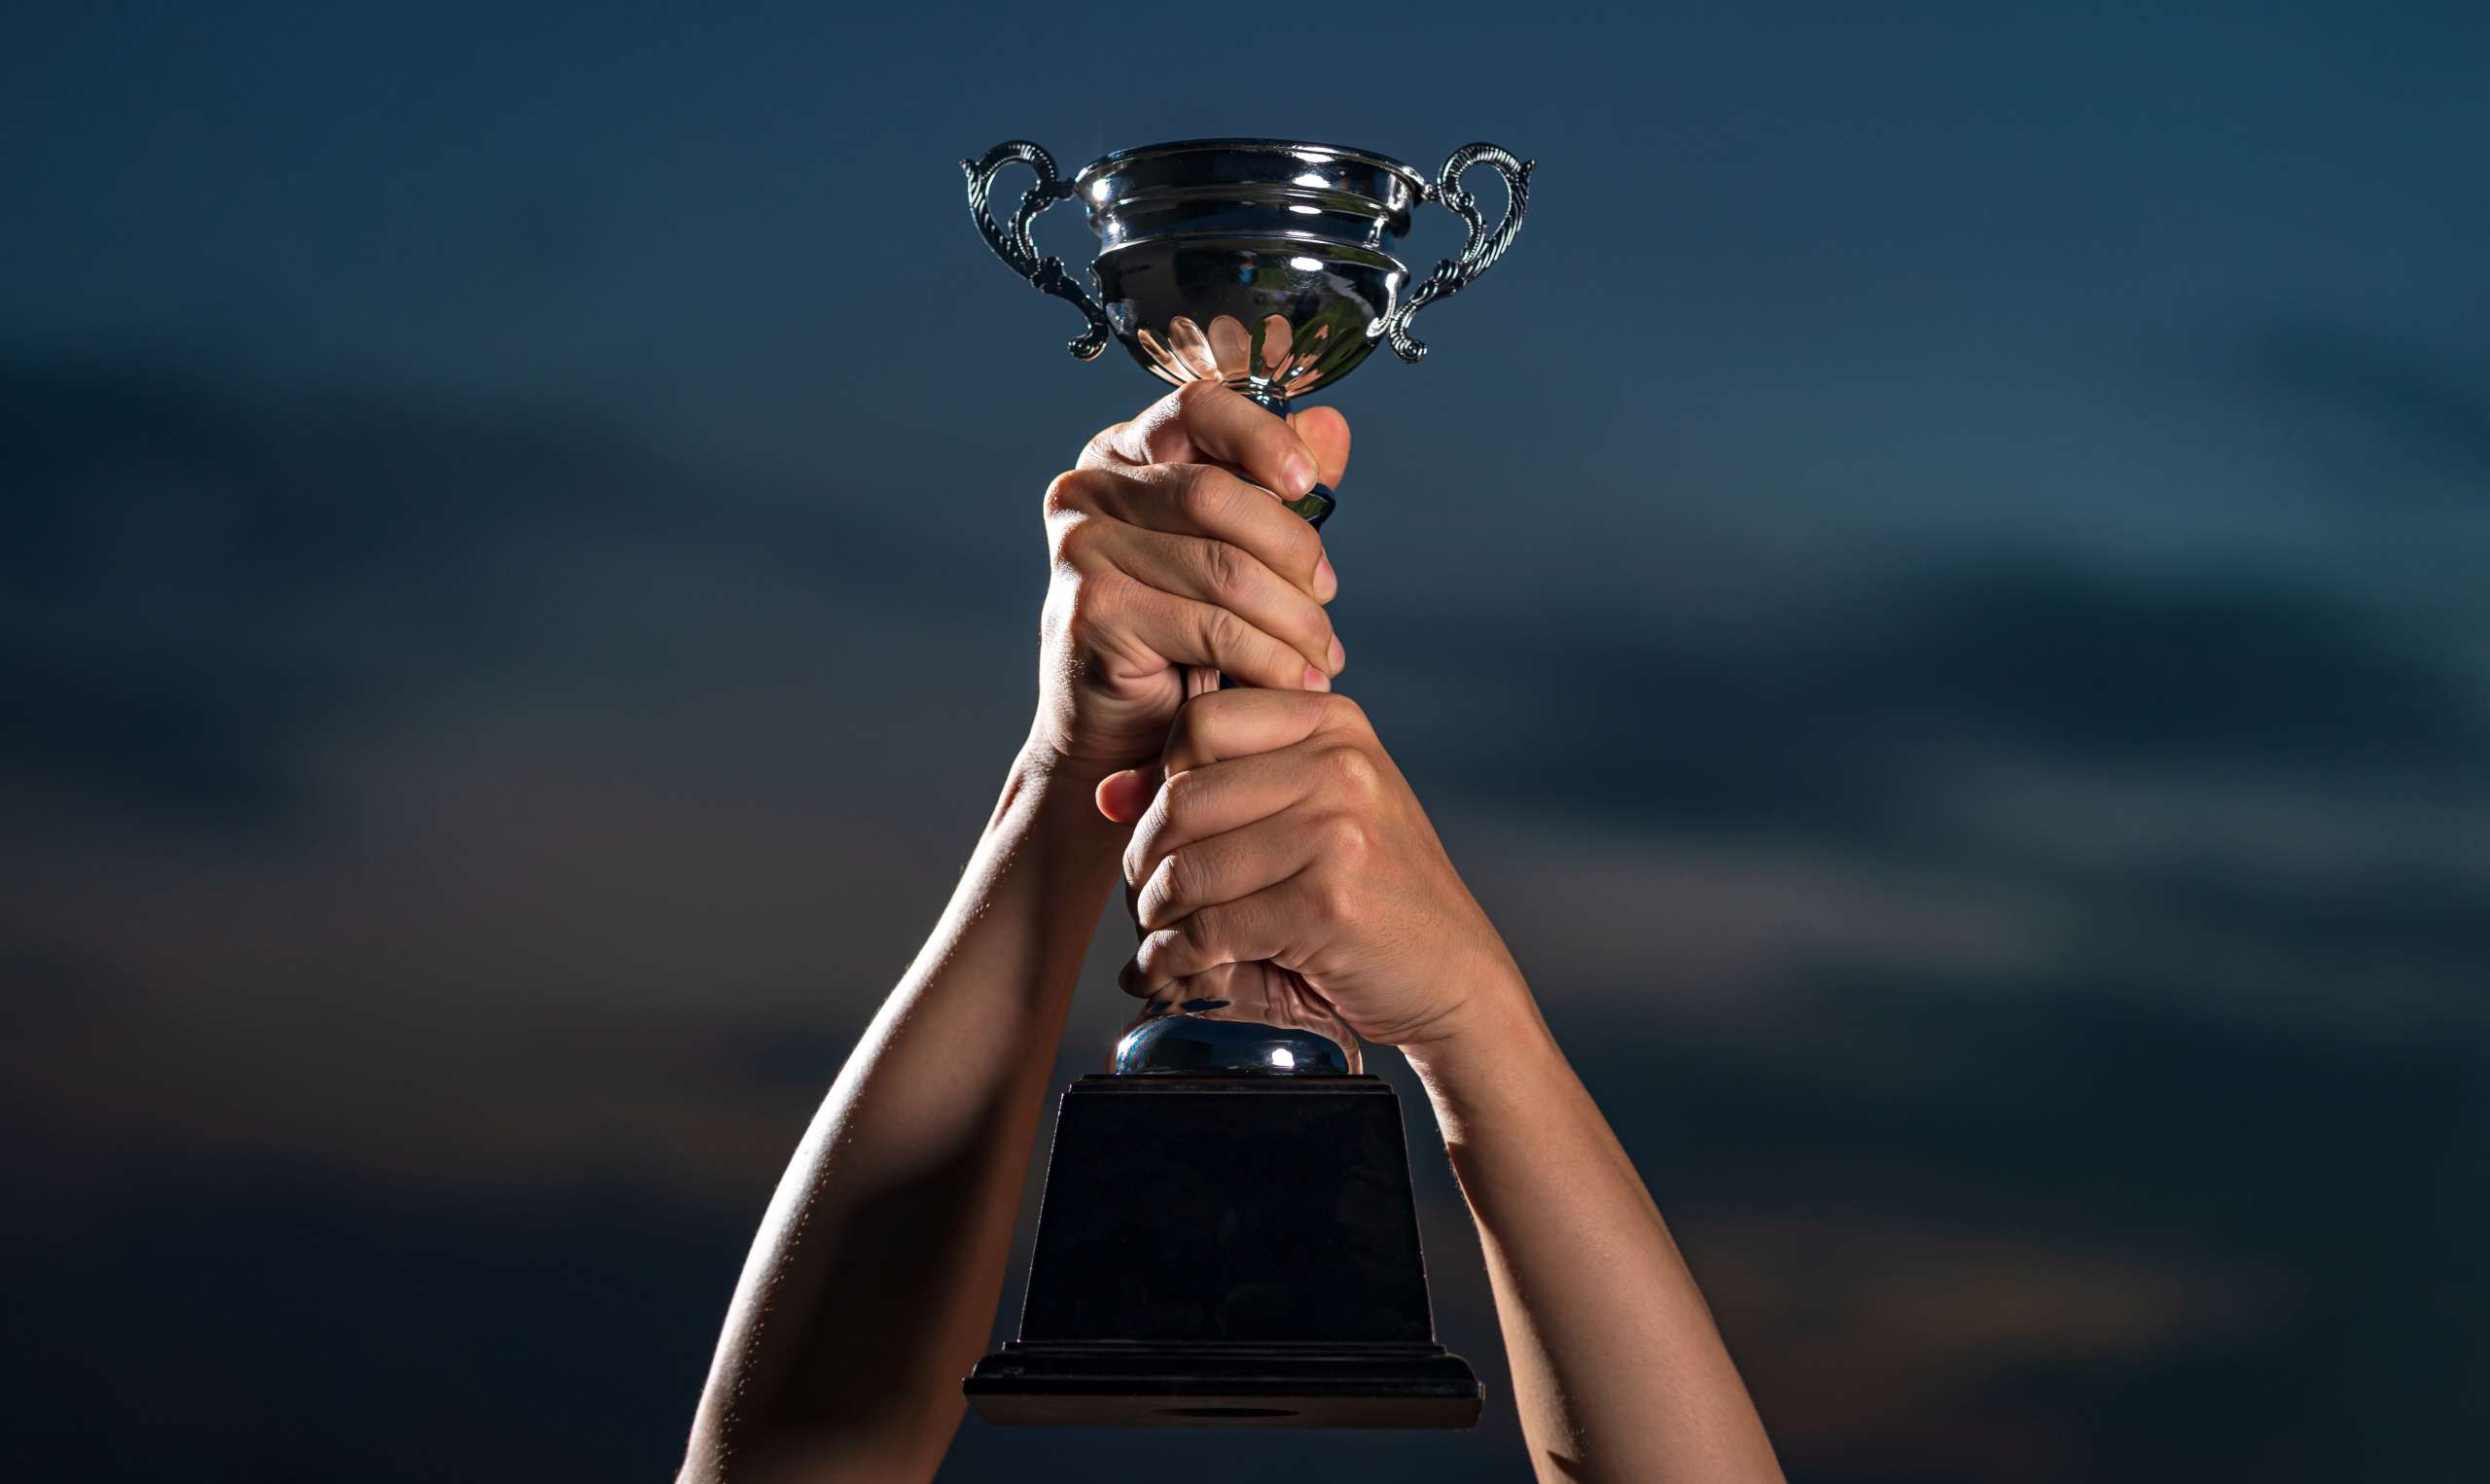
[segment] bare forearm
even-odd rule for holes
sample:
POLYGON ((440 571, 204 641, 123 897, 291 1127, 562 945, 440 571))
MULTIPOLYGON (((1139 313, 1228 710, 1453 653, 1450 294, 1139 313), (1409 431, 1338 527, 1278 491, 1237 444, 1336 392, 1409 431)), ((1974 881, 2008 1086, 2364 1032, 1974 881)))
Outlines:
POLYGON ((930 1477, 962 1413, 957 1381, 980 1354, 990 1326, 1031 1140, 1082 958, 1112 881, 1121 834, 1099 818, 1089 796, 1095 779, 1066 774, 1035 748, 1016 759, 1002 798, 939 926, 852 1053, 793 1157, 748 1258, 696 1420, 685 1479, 896 1480, 930 1477))
POLYGON ((1621 1484, 1779 1480, 1781 1475, 1767 1439, 1697 1289, 1643 1182, 1516 979, 1486 1023, 1443 1042, 1411 1048, 1480 1231, 1533 1464, 1542 1479, 1621 1484))
POLYGON ((1136 767, 1157 753, 1186 691, 1186 667, 1212 666, 1252 684, 1323 689, 1345 661, 1323 607, 1337 586, 1318 535, 1282 503, 1343 475, 1349 441, 1344 421, 1322 408, 1284 422, 1216 382, 1192 384, 1098 435, 1045 493, 1049 578, 1039 625, 1038 698, 1029 741, 941 924, 860 1042, 799 1147, 754 1242, 696 1416, 684 1479, 903 1481, 931 1478, 964 1407, 958 1382, 983 1350, 1043 1093, 1085 951, 1115 875, 1127 830, 1107 820, 1108 800, 1146 788, 1136 767))

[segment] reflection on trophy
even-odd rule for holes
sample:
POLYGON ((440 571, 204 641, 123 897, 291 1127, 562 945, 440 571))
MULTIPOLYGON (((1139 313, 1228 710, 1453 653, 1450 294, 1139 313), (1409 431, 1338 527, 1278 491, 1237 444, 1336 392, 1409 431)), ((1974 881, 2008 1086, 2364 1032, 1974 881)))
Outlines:
MULTIPOLYGON (((1468 1364, 1436 1342, 1398 1099, 1386 1082, 1363 1074, 1356 1036, 1291 972, 1260 964, 1231 966, 1149 1004, 1115 1048, 1107 1075, 1081 1078, 1063 1096, 1017 1339, 978 1363, 964 1388, 986 1421, 1018 1424, 1471 1427, 1479 1415, 1481 1391, 1468 1364)), ((1219 380, 1275 413, 1353 371, 1381 342, 1411 364, 1427 353, 1409 330, 1418 311, 1464 289, 1506 252, 1522 222, 1532 165, 1490 144, 1455 150, 1434 179, 1368 151, 1285 141, 1226 139, 1154 145, 1108 154, 1066 181, 1042 147, 1011 140, 963 164, 973 217, 994 252, 1040 290, 1076 305, 1089 321, 1070 351, 1094 360, 1112 335, 1162 381, 1219 380), (1032 222, 1051 204, 1078 198, 1101 242, 1086 287, 1033 244, 1032 222), (1419 283, 1392 253, 1420 202, 1451 209, 1468 227, 1466 245, 1419 283), (1504 178, 1510 202, 1492 228, 1459 180, 1480 164, 1504 178), (987 208, 996 175, 1018 164, 1037 175, 1007 223, 987 208)), ((1319 525, 1336 506, 1320 484, 1290 508, 1319 525)))

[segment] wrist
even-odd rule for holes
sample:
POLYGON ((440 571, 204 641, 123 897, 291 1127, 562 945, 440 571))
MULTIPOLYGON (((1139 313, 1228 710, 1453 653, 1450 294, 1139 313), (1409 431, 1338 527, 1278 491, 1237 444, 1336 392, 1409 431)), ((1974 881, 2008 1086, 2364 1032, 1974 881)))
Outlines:
POLYGON ((1155 744, 1142 750, 1138 756, 1118 760, 1115 750, 1078 741, 1042 705, 1022 744, 1015 763, 1068 791, 1084 788, 1093 791, 1099 782, 1112 774, 1156 760, 1160 751, 1155 744))
POLYGON ((1562 1054, 1519 970, 1507 959, 1482 974, 1457 1015, 1447 1017, 1441 1032, 1399 1048, 1421 1082, 1448 1138, 1453 1136, 1467 1118, 1484 1112, 1502 1100, 1521 1096, 1569 1071, 1562 1054))
POLYGON ((1014 756, 989 829, 998 828, 1016 818, 1023 829, 1049 842, 1085 853, 1097 853, 1110 864, 1119 858, 1129 828, 1115 824, 1100 813, 1095 799, 1098 783, 1116 769, 1067 756, 1034 732, 1014 756))

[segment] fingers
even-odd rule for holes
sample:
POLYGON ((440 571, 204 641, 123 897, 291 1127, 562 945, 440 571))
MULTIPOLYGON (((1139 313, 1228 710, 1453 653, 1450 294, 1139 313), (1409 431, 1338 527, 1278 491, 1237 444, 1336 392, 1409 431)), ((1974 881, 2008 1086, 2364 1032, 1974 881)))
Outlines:
POLYGON ((1244 827, 1193 842, 1164 856, 1139 887, 1133 902, 1135 921, 1145 930, 1162 929, 1201 910, 1233 902, 1294 876, 1322 857, 1333 833, 1326 819, 1316 819, 1300 808, 1259 819, 1244 827))
MULTIPOLYGON (((1224 1019, 1242 1011, 1242 1018, 1268 1025, 1294 1023, 1299 1017, 1292 1012, 1304 992, 1288 982, 1292 974, 1265 962, 1223 965, 1192 977, 1170 983, 1160 992, 1148 996, 1180 1009, 1188 1001, 1212 1000, 1226 1002, 1224 1019)), ((1128 972, 1120 976, 1120 984, 1130 979, 1128 972)))
POLYGON ((1323 606, 1236 546, 1198 537, 1183 537, 1122 525, 1100 534, 1092 559, 1103 560, 1150 587, 1222 608, 1295 648, 1307 666, 1321 673, 1319 689, 1327 689, 1335 667, 1331 658, 1334 646, 1333 624, 1323 606))
POLYGON ((1146 996, 1177 979, 1189 977, 1224 964, 1268 960, 1287 961, 1301 935, 1305 918, 1299 886, 1307 877, 1303 872, 1242 899, 1204 907, 1146 935, 1120 980, 1128 993, 1146 996))
POLYGON ((1125 881, 1137 887, 1147 882, 1172 853, 1270 818, 1306 799, 1319 780, 1291 751, 1237 759, 1177 773, 1131 813, 1139 818, 1123 858, 1125 881))
MULTIPOLYGON (((1240 545, 1205 536, 1173 534, 1116 518, 1114 511, 1138 503, 1135 476, 1085 470, 1057 478, 1048 496, 1056 561, 1080 576, 1072 618, 1085 647, 1120 653, 1129 660, 1215 666, 1246 684, 1269 688, 1328 689, 1344 656, 1321 605, 1240 545)), ((1202 469, 1252 502, 1311 536, 1310 530, 1261 492, 1215 471, 1202 469)))
POLYGON ((1163 771, 1169 777, 1220 760, 1273 752, 1302 742, 1322 731, 1359 733, 1368 730, 1363 711, 1347 697, 1294 689, 1231 689, 1212 692, 1193 698, 1178 710, 1163 756, 1163 771))
POLYGON ((1323 669, 1310 665, 1298 648, 1256 626, 1232 609, 1172 593, 1128 577, 1106 584, 1111 612, 1097 616, 1105 646, 1124 646, 1127 655, 1135 645, 1159 664, 1208 665, 1253 688, 1328 689, 1331 681, 1323 669))
POLYGON ((1336 591, 1320 538, 1313 527, 1262 489, 1226 471, 1199 464, 1154 466, 1124 471, 1084 470, 1060 476, 1049 489, 1047 507, 1049 523, 1065 524, 1073 514, 1089 513, 1142 529, 1225 543, 1244 551, 1319 603, 1329 601, 1336 591))
MULTIPOLYGON (((1226 465, 1289 500, 1302 497, 1326 469, 1315 447, 1294 427, 1218 382, 1192 382, 1177 389, 1132 420, 1105 430, 1092 441, 1082 462, 1091 466, 1214 463, 1226 465)), ((1334 410, 1326 417, 1298 413, 1320 431, 1335 463, 1330 478, 1335 480, 1344 470, 1348 450, 1345 420, 1334 410)))
MULTIPOLYGON (((1322 691, 1239 689, 1207 692, 1187 700, 1176 713, 1157 769, 1134 768, 1113 775, 1099 785, 1097 800, 1101 814, 1120 825, 1136 825, 1171 792, 1178 799, 1209 787, 1201 781, 1179 785, 1176 781, 1226 760, 1273 755, 1313 739, 1329 739, 1316 772, 1309 775, 1298 761, 1285 765, 1298 776, 1354 784, 1360 780, 1343 776, 1355 770, 1373 735, 1361 708, 1349 698, 1322 691)), ((1194 837, 1235 826, 1225 823, 1192 830, 1194 837)), ((1240 801, 1218 818, 1227 819, 1247 805, 1240 801)), ((1368 766, 1363 770, 1380 778, 1380 769, 1368 766)), ((1128 853, 1127 860, 1140 865, 1142 857, 1128 853)))

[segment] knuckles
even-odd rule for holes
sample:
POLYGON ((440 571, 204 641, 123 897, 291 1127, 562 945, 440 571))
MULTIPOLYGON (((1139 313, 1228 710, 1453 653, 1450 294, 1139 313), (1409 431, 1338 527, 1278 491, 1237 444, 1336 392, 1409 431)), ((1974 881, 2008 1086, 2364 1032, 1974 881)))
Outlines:
POLYGON ((1327 871, 1318 874, 1306 887, 1305 908, 1316 920, 1334 928, 1354 927, 1362 917, 1362 895, 1356 883, 1342 873, 1327 871))
POLYGON ((1213 380, 1191 380, 1180 386, 1171 396, 1180 415, 1191 416, 1206 402, 1229 394, 1224 383, 1213 380))
POLYGON ((1382 780, 1381 768, 1363 748, 1351 745, 1336 745, 1321 753, 1320 762, 1331 785, 1354 804, 1363 803, 1378 795, 1382 780))
POLYGON ((1087 640, 1115 620, 1126 604, 1128 580, 1112 573, 1082 573, 1068 580, 1066 595, 1060 600, 1061 627, 1077 640, 1087 640))
POLYGON ((1192 851, 1179 849, 1164 856, 1144 894, 1152 907, 1142 926, 1147 927, 1162 926, 1169 920, 1182 914, 1184 903, 1192 900, 1200 888, 1201 868, 1192 851))
POLYGON ((1202 576, 1207 591, 1216 599, 1224 602, 1234 600, 1242 594, 1248 580, 1245 554, 1236 548, 1225 542, 1210 541, 1201 548, 1202 576))
POLYGON ((1247 625, 1232 611, 1223 608, 1211 607, 1204 620, 1203 633, 1208 653, 1226 669, 1238 669, 1247 635, 1247 625))
POLYGON ((1098 520, 1085 512, 1075 512, 1050 521, 1050 546, 1054 559, 1059 564, 1078 567, 1094 547, 1100 536, 1098 520))
POLYGON ((1202 726, 1208 704, 1223 692, 1210 691, 1186 700, 1179 705, 1171 722, 1162 756, 1170 771, 1161 788, 1171 788, 1184 773, 1176 770, 1177 760, 1198 756, 1197 745, 1202 739, 1202 726))
POLYGON ((1050 519, 1085 510, 1089 496, 1095 489, 1098 477, 1096 471, 1076 469, 1063 472, 1054 477, 1046 489, 1043 504, 1045 514, 1050 519))
POLYGON ((1198 912, 1179 922, 1151 931, 1144 936, 1134 955, 1140 977, 1145 983, 1154 984, 1182 976, 1193 971, 1194 961, 1201 959, 1205 946, 1197 937, 1203 913, 1198 912))
POLYGON ((1226 524, 1245 487, 1243 482, 1215 466, 1190 464, 1164 467, 1173 471, 1166 477, 1172 497, 1197 524, 1214 530, 1226 524))
POLYGON ((1226 909, 1220 906, 1206 906, 1191 912, 1168 930, 1197 965, 1208 957, 1224 936, 1226 909))
POLYGON ((1204 786, 1204 775, 1197 769, 1188 769, 1168 776, 1161 785, 1159 806, 1165 826, 1171 829, 1191 821, 1200 804, 1199 795, 1204 786))
POLYGON ((1328 816, 1318 828, 1316 845, 1321 858, 1335 865, 1348 866, 1361 862, 1369 853, 1373 843, 1370 826, 1358 815, 1344 811, 1328 816))
POLYGON ((1324 693, 1320 703, 1322 724, 1328 729, 1362 739, 1370 739, 1374 733, 1361 705, 1348 696, 1334 691, 1324 693))

